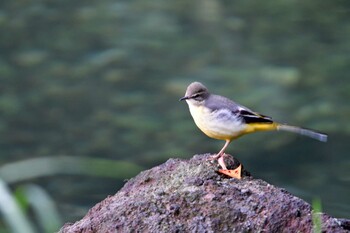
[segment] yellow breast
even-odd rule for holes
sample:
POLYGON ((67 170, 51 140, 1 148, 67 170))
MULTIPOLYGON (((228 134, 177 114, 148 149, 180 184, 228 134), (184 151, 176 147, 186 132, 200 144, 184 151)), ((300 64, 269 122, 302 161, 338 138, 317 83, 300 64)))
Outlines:
POLYGON ((204 106, 197 106, 189 103, 189 108, 192 116, 198 128, 208 136, 212 138, 223 140, 231 140, 240 136, 243 134, 247 127, 247 125, 243 122, 235 115, 227 109, 212 111, 204 106))

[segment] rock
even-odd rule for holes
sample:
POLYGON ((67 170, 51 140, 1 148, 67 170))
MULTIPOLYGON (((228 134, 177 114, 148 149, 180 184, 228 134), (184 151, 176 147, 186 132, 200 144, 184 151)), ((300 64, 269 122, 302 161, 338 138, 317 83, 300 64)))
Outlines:
MULTIPOLYGON (((74 224, 68 223, 63 226, 59 233, 82 232, 208 232, 313 232, 312 211, 311 206, 304 201, 292 195, 283 189, 273 186, 262 180, 243 175, 241 180, 233 179, 217 173, 218 165, 208 161, 209 154, 195 156, 189 160, 171 159, 161 165, 142 172, 134 178, 128 181, 122 189, 113 196, 108 197, 93 207, 84 218, 74 224)), ((322 213, 320 217, 322 221, 322 232, 349 232, 349 226, 350 220, 334 218, 322 213)))

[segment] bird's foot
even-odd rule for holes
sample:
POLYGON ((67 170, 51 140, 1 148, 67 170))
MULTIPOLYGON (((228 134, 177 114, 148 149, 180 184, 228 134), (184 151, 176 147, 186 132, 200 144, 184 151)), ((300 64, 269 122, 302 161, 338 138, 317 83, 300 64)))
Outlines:
POLYGON ((242 170, 242 166, 239 161, 231 156, 224 153, 220 154, 220 153, 217 154, 209 157, 208 160, 210 161, 217 160, 218 163, 222 169, 219 169, 218 172, 219 172, 233 178, 240 179, 241 179, 242 170), (229 169, 226 167, 234 167, 234 169, 229 169), (225 158, 227 163, 228 161, 228 165, 226 165, 225 160, 225 158))
POLYGON ((228 170, 226 165, 224 161, 224 156, 227 154, 225 154, 221 155, 218 159, 218 163, 222 168, 224 170, 228 170))
POLYGON ((222 156, 222 155, 224 155, 219 153, 215 155, 211 155, 208 159, 210 161, 216 160, 222 156))
POLYGON ((211 161, 217 160, 219 165, 221 166, 223 170, 227 170, 226 164, 225 164, 224 160, 224 156, 226 156, 226 154, 224 153, 219 153, 215 155, 209 157, 208 160, 211 161))

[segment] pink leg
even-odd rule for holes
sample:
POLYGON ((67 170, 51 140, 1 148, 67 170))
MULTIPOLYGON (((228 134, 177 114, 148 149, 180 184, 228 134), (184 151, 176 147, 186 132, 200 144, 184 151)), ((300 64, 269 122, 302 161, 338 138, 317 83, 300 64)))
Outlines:
POLYGON ((230 140, 226 140, 226 142, 222 149, 218 152, 219 153, 212 157, 213 159, 217 159, 221 157, 224 153, 226 149, 227 148, 231 141, 230 140))
POLYGON ((218 159, 218 162, 220 166, 221 166, 223 170, 227 170, 227 168, 224 161, 224 157, 223 156, 226 149, 230 143, 231 142, 230 140, 226 140, 226 142, 222 149, 214 156, 213 155, 212 159, 218 159))
POLYGON ((228 170, 224 161, 224 156, 222 156, 218 159, 218 163, 222 168, 224 170, 228 170))

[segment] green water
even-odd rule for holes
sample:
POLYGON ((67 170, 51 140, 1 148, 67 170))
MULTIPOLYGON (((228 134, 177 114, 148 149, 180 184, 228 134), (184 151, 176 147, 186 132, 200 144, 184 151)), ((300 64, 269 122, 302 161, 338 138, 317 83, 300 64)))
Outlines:
MULTIPOLYGON (((185 103, 177 101, 184 93, 187 85, 193 81, 201 81, 214 93, 224 95, 263 114, 271 116, 278 121, 315 129, 329 134, 329 143, 320 143, 311 139, 286 133, 261 133, 244 137, 231 144, 227 152, 235 155, 255 177, 264 179, 310 202, 315 198, 320 198, 324 212, 337 217, 350 218, 350 158, 348 152, 350 148, 349 100, 350 96, 350 5, 345 1, 224 1, 207 0, 197 1, 163 1, 159 0, 99 1, 27 1, 16 0, 0 2, 0 161, 1 165, 32 158, 66 155, 129 161, 146 169, 175 157, 188 158, 197 153, 217 153, 224 143, 206 137, 194 125, 185 103)), ((24 181, 39 184, 53 197, 65 221, 75 221, 85 214, 90 207, 107 196, 115 193, 123 184, 123 179, 57 174, 24 181)), ((15 189, 16 183, 10 186, 15 189)))

